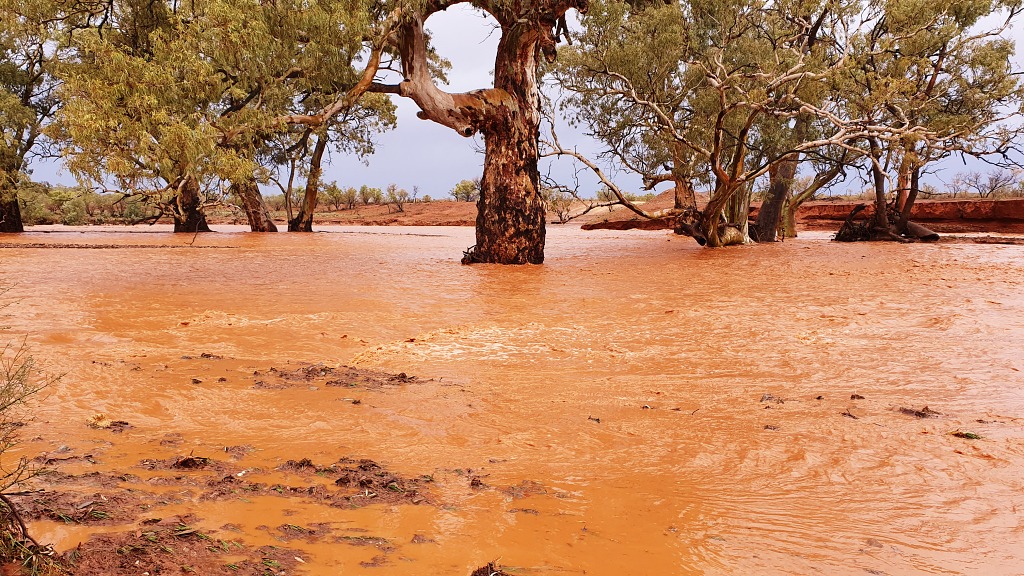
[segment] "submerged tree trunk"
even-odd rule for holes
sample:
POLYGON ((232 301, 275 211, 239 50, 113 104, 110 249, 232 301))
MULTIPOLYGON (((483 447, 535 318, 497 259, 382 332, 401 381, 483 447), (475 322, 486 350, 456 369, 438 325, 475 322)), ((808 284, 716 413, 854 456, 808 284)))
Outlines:
POLYGON ((306 184, 304 195, 297 214, 288 223, 288 232, 312 232, 312 222, 318 195, 322 173, 322 160, 328 140, 326 136, 320 135, 316 142, 310 163, 310 168, 306 184))
MULTIPOLYGON (((769 184, 768 199, 761 204, 756 221, 754 239, 759 242, 775 242, 778 238, 778 233, 784 209, 791 197, 792 185, 797 169, 798 161, 797 155, 793 154, 769 167, 769 184)), ((788 215, 792 219, 792 212, 788 215)))
POLYGON ((887 207, 885 187, 885 175, 880 164, 882 152, 875 139, 870 139, 869 141, 871 152, 871 171, 873 179, 873 187, 875 195, 875 234, 883 236, 890 234, 890 228, 887 211, 887 207))
POLYGON ((0 233, 17 233, 24 232, 24 229, 16 187, 6 185, 0 176, 0 233))
POLYGON ((17 190, 17 170, 0 168, 0 233, 19 233, 24 231, 17 190))
POLYGON ((540 37, 535 26, 515 22, 503 26, 495 63, 495 88, 507 93, 506 100, 493 108, 481 128, 485 139, 485 160, 476 223, 476 245, 466 256, 464 263, 539 264, 544 260, 545 232, 545 207, 540 192, 540 179, 538 167, 538 145, 540 121, 540 102, 537 81, 537 50, 540 37))
POLYGON ((277 232, 277 228, 273 221, 257 184, 254 180, 244 180, 239 182, 232 182, 229 190, 241 200, 250 228, 252 232, 277 232))
POLYGON ((732 195, 726 205, 725 213, 726 221, 739 230, 745 243, 750 241, 749 230, 749 209, 751 194, 748 186, 741 186, 740 190, 732 195))
POLYGON ((174 232, 186 233, 207 232, 211 231, 206 221, 205 214, 203 213, 198 181, 194 177, 188 176, 179 184, 177 193, 172 206, 172 212, 174 219, 174 232))
POLYGON ((422 12, 405 13, 397 38, 404 78, 398 86, 376 86, 377 91, 394 93, 412 98, 420 108, 418 116, 447 126, 467 137, 479 132, 484 136, 486 150, 476 224, 476 244, 465 253, 463 263, 540 264, 544 258, 545 232, 544 202, 541 197, 538 164, 540 105, 538 82, 538 59, 542 53, 549 61, 554 61, 559 35, 554 28, 565 28, 564 14, 570 8, 587 9, 586 0, 553 0, 546 2, 473 4, 493 15, 502 29, 496 55, 493 88, 457 94, 444 92, 434 84, 423 26, 424 18, 457 2, 425 2, 422 12))
MULTIPOLYGON (((741 211, 745 220, 746 212, 743 206, 749 207, 749 195, 743 190, 738 189, 743 185, 717 180, 716 188, 704 210, 698 213, 694 223, 690 228, 696 233, 692 234, 700 244, 711 248, 715 248, 745 243, 749 239, 745 231, 740 228, 740 224, 726 220, 729 213, 737 217, 741 211), (745 196, 745 199, 735 199, 736 196, 745 196)), ((686 231, 685 226, 678 229, 686 231)))

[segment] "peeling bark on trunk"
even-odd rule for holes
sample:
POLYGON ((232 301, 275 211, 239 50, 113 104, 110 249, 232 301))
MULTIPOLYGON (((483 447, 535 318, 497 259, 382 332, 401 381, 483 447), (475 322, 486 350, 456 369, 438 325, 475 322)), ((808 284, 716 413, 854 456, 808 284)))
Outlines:
POLYGON ((252 232, 277 232, 277 228, 272 219, 256 182, 251 180, 231 183, 231 192, 237 196, 242 203, 250 228, 252 232))
POLYGON ((187 177, 179 186, 172 210, 174 221, 174 233, 183 233, 209 232, 211 231, 206 221, 205 215, 202 210, 202 204, 199 194, 199 186, 194 177, 187 177))
POLYGON ((885 194, 885 175, 880 165, 882 152, 876 140, 870 139, 869 141, 872 159, 871 168, 873 179, 873 185, 875 196, 875 222, 876 234, 883 236, 890 234, 887 205, 885 194))
POLYGON ((322 160, 327 144, 327 138, 319 135, 310 162, 310 167, 303 198, 296 216, 288 222, 288 232, 312 232, 312 222, 322 175, 322 160))
POLYGON ((455 3, 427 0, 420 12, 403 13, 397 41, 405 79, 396 86, 378 86, 377 90, 412 98, 420 108, 418 116, 444 125, 467 137, 479 132, 483 134, 486 150, 476 226, 476 245, 465 253, 463 263, 538 264, 543 263, 545 239, 545 207, 541 197, 538 164, 540 105, 538 82, 538 59, 542 53, 550 62, 555 59, 557 38, 556 25, 564 29, 564 14, 571 8, 586 11, 586 0, 550 0, 543 2, 503 3, 472 3, 477 7, 491 13, 502 27, 496 56, 493 88, 458 94, 445 93, 435 85, 431 76, 423 24, 426 17, 455 3))
POLYGON ((543 264, 545 240, 545 208, 539 192, 539 175, 536 159, 536 140, 508 134, 486 136, 486 155, 476 222, 476 247, 464 258, 463 263, 543 264))
POLYGON ((539 36, 535 26, 516 22, 505 26, 498 47, 495 65, 495 87, 507 96, 499 105, 493 107, 481 129, 484 134, 486 151, 476 225, 476 247, 465 256, 464 263, 540 264, 544 261, 545 232, 545 206, 539 190, 538 149, 540 118, 540 102, 537 81, 537 57, 539 36))
POLYGON ((769 197, 760 207, 756 221, 754 239, 759 242, 774 242, 778 240, 778 232, 784 208, 791 196, 792 183, 796 173, 798 162, 796 155, 790 155, 769 168, 769 197))

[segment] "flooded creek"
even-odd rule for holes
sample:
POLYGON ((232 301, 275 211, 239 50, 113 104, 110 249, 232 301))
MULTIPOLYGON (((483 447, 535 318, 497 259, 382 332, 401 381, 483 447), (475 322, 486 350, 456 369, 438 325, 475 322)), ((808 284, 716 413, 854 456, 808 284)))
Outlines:
POLYGON ((544 266, 460 266, 459 256, 474 241, 472 228, 340 227, 309 235, 224 233, 195 236, 132 230, 56 229, 5 238, 0 253, 6 335, 27 334, 33 356, 60 379, 40 401, 17 454, 50 454, 64 474, 105 474, 142 503, 134 517, 95 526, 40 519, 32 524, 39 539, 68 550, 93 533, 135 530, 143 518, 193 514, 206 533, 251 544, 285 546, 302 556, 299 574, 465 574, 495 558, 514 574, 1023 574, 1024 557, 1024 246, 836 244, 820 233, 775 245, 709 250, 663 232, 591 232, 552 226, 544 266), (305 474, 277 467, 303 457, 324 468, 342 458, 372 460, 420 487, 424 501, 388 500, 350 507, 268 493, 211 497, 204 492, 212 481, 227 476, 281 486, 335 485, 331 473, 305 474), (225 471, 169 471, 143 463, 191 455, 225 463, 225 471), (344 366, 395 377, 376 384, 332 385, 333 370, 344 366), (98 412, 132 426, 119 433, 86 425, 98 412), (288 526, 322 526, 316 537, 288 538, 288 526), (926 407, 939 414, 922 419, 899 411, 926 407), (953 437, 955 430, 977 433, 981 440, 953 437), (198 479, 179 485, 164 481, 177 475, 198 479), (281 373, 323 365, 290 379, 281 373))

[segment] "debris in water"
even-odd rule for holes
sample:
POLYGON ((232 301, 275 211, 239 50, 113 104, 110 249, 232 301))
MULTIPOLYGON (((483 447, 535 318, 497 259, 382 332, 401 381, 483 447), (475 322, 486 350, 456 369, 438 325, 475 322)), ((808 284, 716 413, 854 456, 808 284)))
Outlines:
POLYGON ((478 568, 471 573, 470 576, 512 576, 501 570, 495 562, 490 562, 486 565, 478 568))
POLYGON ((978 440, 982 438, 981 436, 975 433, 971 432, 965 432, 958 430, 951 433, 952 436, 960 438, 974 440, 978 440))
POLYGON ((850 399, 852 400, 856 400, 865 399, 865 397, 859 394, 854 393, 856 394, 851 394, 850 399))
POLYGON ((132 427, 127 421, 119 420, 112 420, 102 413, 98 413, 87 419, 87 423, 90 427, 98 429, 107 429, 113 432, 119 433, 132 427))
POLYGON ((596 418, 592 416, 588 416, 588 420, 591 421, 593 421, 600 424, 601 420, 600 418, 596 418))
POLYGON ((87 424, 91 427, 96 428, 108 428, 112 424, 112 420, 111 420, 102 413, 99 413, 94 415, 87 420, 87 424))
POLYGON ((771 394, 766 393, 761 396, 760 402, 770 402, 778 404, 784 403, 784 399, 775 396, 771 394))
POLYGON ((770 425, 765 425, 764 428, 766 430, 775 431, 779 430, 779 426, 773 425, 768 424, 770 425))
POLYGON ((190 455, 186 457, 179 457, 171 467, 177 468, 190 469, 196 469, 201 468, 209 464, 210 459, 205 457, 198 457, 190 453, 190 455))
POLYGON ((903 414, 913 416, 919 418, 928 418, 940 415, 941 413, 930 409, 926 406, 919 410, 913 409, 911 408, 901 407, 898 411, 903 414))
POLYGON ((847 410, 841 413, 844 416, 853 419, 859 419, 859 417, 853 414, 852 413, 849 408, 847 410))

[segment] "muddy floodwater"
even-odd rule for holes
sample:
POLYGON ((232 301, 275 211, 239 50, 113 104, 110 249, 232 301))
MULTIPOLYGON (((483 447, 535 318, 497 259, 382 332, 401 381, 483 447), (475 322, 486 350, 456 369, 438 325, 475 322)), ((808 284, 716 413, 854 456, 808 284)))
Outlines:
POLYGON ((462 575, 496 558, 510 574, 665 575, 718 574, 1024 574, 1024 247, 970 244, 836 244, 821 232, 776 245, 709 250, 663 232, 590 232, 551 226, 544 266, 461 266, 457 260, 473 240, 472 228, 336 228, 310 235, 223 233, 195 236, 139 230, 56 229, 2 238, 0 283, 7 286, 4 336, 26 335, 33 356, 59 379, 38 402, 35 419, 22 428, 18 455, 43 458, 65 476, 50 489, 132 496, 135 514, 72 521, 38 518, 30 524, 37 537, 67 551, 94 534, 135 531, 145 519, 192 515, 195 529, 254 546, 285 546, 303 560, 289 574, 462 575), (415 485, 415 498, 389 498, 366 490, 346 502, 283 495, 288 487, 335 486, 335 469, 310 473, 281 465, 306 458, 317 467, 367 458, 402 480, 396 491, 415 485), (258 493, 207 490, 223 476, 275 487, 258 493), (331 381, 345 366, 381 376, 375 385, 331 381), (156 464, 190 456, 208 458, 206 468, 165 470, 156 464), (87 425, 97 413, 128 425, 117 430, 87 425), (104 477, 103 492, 84 481, 104 477))

